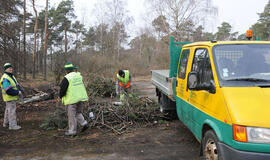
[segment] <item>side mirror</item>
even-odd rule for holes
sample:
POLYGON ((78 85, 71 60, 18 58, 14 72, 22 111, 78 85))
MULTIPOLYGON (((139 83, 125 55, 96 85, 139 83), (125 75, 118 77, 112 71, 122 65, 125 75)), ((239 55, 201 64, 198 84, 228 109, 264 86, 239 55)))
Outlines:
POLYGON ((216 93, 216 89, 215 84, 211 81, 210 83, 206 83, 198 84, 198 73, 196 72, 190 72, 188 76, 187 88, 191 90, 199 91, 200 90, 204 90, 208 91, 213 94, 216 93))
POLYGON ((212 82, 208 83, 203 83, 197 86, 197 90, 204 90, 208 91, 208 92, 213 94, 216 93, 216 88, 214 83, 212 82))
POLYGON ((187 88, 191 90, 196 90, 197 89, 198 79, 198 73, 196 72, 190 72, 188 75, 188 77, 187 88))

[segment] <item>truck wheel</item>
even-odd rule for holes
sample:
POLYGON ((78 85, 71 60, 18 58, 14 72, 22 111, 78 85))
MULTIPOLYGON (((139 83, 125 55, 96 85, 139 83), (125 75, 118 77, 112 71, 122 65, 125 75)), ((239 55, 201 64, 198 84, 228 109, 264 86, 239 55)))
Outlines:
POLYGON ((216 135, 213 130, 208 130, 205 134, 203 138, 202 144, 203 154, 203 159, 206 160, 222 160, 223 158, 222 159, 218 144, 218 139, 216 135))
POLYGON ((167 96, 162 93, 161 94, 159 99, 160 99, 159 105, 160 103, 159 107, 160 105, 160 112, 164 113, 166 118, 169 120, 176 120, 178 119, 176 110, 176 106, 175 102, 171 101, 167 96))

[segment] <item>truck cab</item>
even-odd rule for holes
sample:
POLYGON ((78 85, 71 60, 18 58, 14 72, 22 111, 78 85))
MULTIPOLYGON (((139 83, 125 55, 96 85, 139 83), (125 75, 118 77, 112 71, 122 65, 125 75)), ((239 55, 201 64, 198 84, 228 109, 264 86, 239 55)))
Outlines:
POLYGON ((187 44, 182 46, 179 56, 175 77, 169 77, 176 83, 171 83, 172 89, 176 89, 174 95, 176 111, 179 119, 189 128, 196 138, 201 144, 201 153, 205 159, 270 159, 270 67, 270 42, 258 41, 227 41, 225 42, 199 42, 187 44))

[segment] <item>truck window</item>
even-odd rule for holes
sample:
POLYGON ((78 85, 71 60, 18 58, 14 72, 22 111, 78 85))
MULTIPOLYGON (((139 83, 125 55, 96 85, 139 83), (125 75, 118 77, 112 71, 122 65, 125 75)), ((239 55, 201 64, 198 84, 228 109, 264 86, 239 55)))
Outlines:
POLYGON ((186 73, 186 69, 189 55, 190 51, 189 49, 186 49, 182 51, 182 53, 179 64, 178 73, 178 77, 182 79, 185 79, 186 73))
POLYGON ((195 52, 195 53, 192 66, 192 71, 193 71, 197 72, 199 77, 198 78, 198 83, 201 84, 205 83, 209 84, 211 81, 212 80, 213 82, 213 76, 212 72, 210 59, 209 57, 208 50, 206 49, 197 49, 195 52))
POLYGON ((217 67, 217 71, 219 78, 224 81, 232 79, 247 78, 261 79, 270 80, 270 44, 229 44, 227 45, 218 45, 212 48, 214 61, 217 67))

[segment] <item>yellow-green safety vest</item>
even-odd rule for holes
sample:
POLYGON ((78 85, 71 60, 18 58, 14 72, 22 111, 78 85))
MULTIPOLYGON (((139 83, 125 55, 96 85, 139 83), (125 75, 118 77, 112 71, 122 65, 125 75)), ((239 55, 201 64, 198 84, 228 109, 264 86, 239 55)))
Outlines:
POLYGON ((117 73, 117 77, 119 80, 123 85, 127 85, 130 79, 129 77, 130 73, 128 70, 124 70, 125 76, 124 78, 122 77, 118 74, 117 73))
POLYGON ((66 92, 65 96, 62 97, 62 103, 65 105, 73 104, 77 103, 81 101, 88 101, 88 97, 85 86, 84 85, 82 77, 79 73, 73 72, 72 72, 68 74, 64 77, 68 80, 69 84, 69 85, 66 92))
POLYGON ((18 84, 16 79, 13 75, 13 79, 8 75, 5 73, 4 72, 3 76, 2 76, 0 81, 1 85, 2 95, 3 99, 5 102, 12 101, 16 101, 20 98, 19 97, 18 95, 14 96, 8 95, 4 89, 3 85, 2 84, 3 80, 5 79, 9 80, 11 86, 14 90, 18 90, 16 83, 17 84, 18 84))

